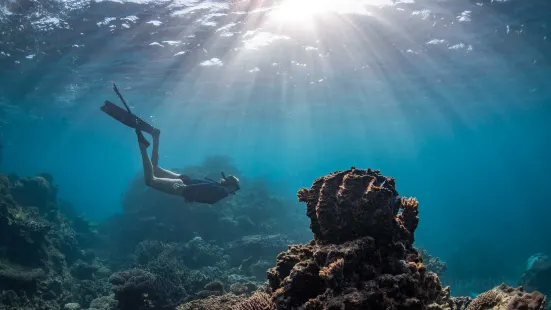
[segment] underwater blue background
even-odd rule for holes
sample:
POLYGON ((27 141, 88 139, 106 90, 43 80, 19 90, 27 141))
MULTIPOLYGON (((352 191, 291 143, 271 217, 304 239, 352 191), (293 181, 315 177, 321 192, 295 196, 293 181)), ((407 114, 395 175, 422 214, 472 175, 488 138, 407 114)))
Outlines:
MULTIPOLYGON (((525 4, 513 0, 504 2, 402 3, 405 14, 379 12, 388 15, 380 27, 368 28, 364 16, 319 18, 313 30, 304 26, 271 26, 289 39, 273 40, 250 50, 233 50, 244 42, 236 36, 218 38, 214 29, 204 37, 200 48, 182 60, 171 45, 151 46, 151 41, 186 40, 197 15, 165 23, 179 26, 176 34, 156 33, 143 23, 132 33, 144 33, 144 38, 130 36, 118 23, 115 32, 93 30, 80 36, 76 20, 89 13, 94 23, 107 16, 123 17, 141 12, 144 22, 166 12, 139 1, 124 3, 99 2, 71 17, 73 30, 35 31, 47 37, 43 55, 35 44, 18 57, 17 48, 3 35, 0 51, 11 54, 1 58, 0 142, 4 145, 1 170, 24 176, 48 171, 60 187, 59 195, 92 220, 100 221, 120 211, 121 198, 132 178, 143 171, 134 132, 98 110, 105 99, 119 102, 111 87, 114 81, 136 113, 161 129, 160 165, 168 169, 201 162, 208 155, 229 155, 245 177, 266 176, 272 183, 273 191, 294 199, 300 187, 309 187, 315 179, 333 171, 355 167, 376 169, 396 179, 400 195, 417 197, 420 202, 420 223, 415 242, 446 261, 452 273, 490 267, 499 269, 507 280, 518 277, 528 256, 538 252, 551 252, 551 210, 549 202, 551 166, 551 82, 549 28, 550 17, 542 13, 547 5, 544 0, 525 4), (197 65, 212 58, 219 58, 224 65, 197 65), (433 8, 430 17, 419 18, 419 9, 433 8), (56 44, 65 51, 50 59, 56 44), (468 10, 469 21, 460 20, 468 10), (40 55, 30 60, 24 56, 29 54, 40 55), (319 48, 314 54, 307 46, 319 48), (71 44, 84 45, 70 50, 71 44)), ((215 12, 216 2, 191 1, 182 7, 213 5, 206 12, 215 12)), ((297 203, 297 216, 305 217, 305 206, 297 203)), ((247 24, 254 30, 256 19, 247 24)))

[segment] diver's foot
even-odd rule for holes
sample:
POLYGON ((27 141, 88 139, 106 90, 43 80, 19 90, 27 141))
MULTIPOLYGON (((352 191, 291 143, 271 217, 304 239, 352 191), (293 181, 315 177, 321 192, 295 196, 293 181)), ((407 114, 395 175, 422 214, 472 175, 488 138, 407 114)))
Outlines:
POLYGON ((136 132, 138 139, 139 144, 141 148, 143 148, 147 149, 150 145, 149 141, 144 137, 142 132, 138 130, 136 130, 136 132))
POLYGON ((153 138, 158 138, 160 135, 160 129, 156 128, 154 128, 151 134, 153 138))

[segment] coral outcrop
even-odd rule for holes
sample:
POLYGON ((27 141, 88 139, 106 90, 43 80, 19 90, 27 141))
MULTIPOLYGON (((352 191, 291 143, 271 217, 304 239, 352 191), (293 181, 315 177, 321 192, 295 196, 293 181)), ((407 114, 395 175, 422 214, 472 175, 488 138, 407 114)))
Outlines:
POLYGON ((220 171, 237 175, 246 185, 239 193, 219 202, 215 206, 193 203, 187 203, 180 197, 172 196, 153 190, 144 190, 143 175, 139 174, 131 183, 130 187, 123 197, 123 213, 105 223, 99 228, 112 242, 112 255, 132 252, 138 243, 144 240, 157 240, 165 242, 186 242, 197 236, 207 240, 223 244, 241 239, 245 236, 262 235, 276 235, 284 232, 293 239, 305 241, 311 237, 304 228, 305 220, 296 216, 293 202, 273 194, 264 178, 248 179, 240 174, 227 157, 209 157, 201 165, 186 167, 174 170, 194 178, 208 178, 216 180, 220 178, 220 171))
POLYGON ((502 284, 481 294, 467 306, 466 310, 511 310, 515 309, 522 310, 520 309, 533 310, 544 310, 546 306, 546 297, 542 294, 538 292, 527 293, 522 287, 515 288, 502 284))
MULTIPOLYGON (((247 186, 236 195, 222 201, 213 206, 185 202, 181 197, 175 197, 152 190, 143 190, 143 182, 141 174, 133 181, 123 200, 123 213, 115 216, 99 226, 98 231, 106 246, 101 248, 101 253, 109 262, 112 270, 125 271, 136 268, 149 273, 156 278, 154 283, 163 285, 162 293, 155 291, 156 298, 152 303, 157 307, 170 307, 188 301, 231 292, 240 295, 249 294, 266 280, 266 270, 274 265, 273 258, 298 236, 307 235, 301 240, 306 241, 311 237, 308 232, 305 219, 297 218, 293 212, 294 202, 275 195, 266 181, 261 179, 246 180, 226 157, 212 157, 206 159, 202 165, 188 167, 177 171, 195 178, 220 178, 220 171, 238 175, 247 186), (219 281, 223 289, 213 289, 209 284, 219 281)), ((84 277, 93 270, 80 262, 73 272, 84 277)), ((115 299, 119 300, 123 296, 115 291, 115 299)), ((83 244, 88 239, 82 239, 83 244)))
MULTIPOLYGON (((268 270, 270 297, 264 300, 270 301, 258 309, 309 309, 313 310, 340 309, 454 309, 487 309, 483 301, 474 302, 469 298, 454 298, 450 296, 450 288, 442 286, 437 274, 428 270, 421 254, 413 245, 415 231, 419 222, 418 201, 414 198, 403 198, 399 196, 393 179, 381 175, 379 171, 353 169, 336 172, 316 180, 310 189, 301 189, 298 193, 298 200, 306 203, 314 238, 308 245, 290 245, 288 251, 278 254, 276 266, 268 270)), ((499 301, 504 307, 490 309, 541 309, 546 299, 539 293, 527 294, 518 289, 501 286, 492 291, 499 292, 499 301)))
POLYGON ((434 256, 430 255, 427 250, 423 248, 419 248, 418 250, 423 259, 423 262, 426 266, 428 271, 430 271, 436 273, 439 277, 443 276, 447 269, 447 264, 439 258, 434 256))
POLYGON ((60 212, 57 203, 57 188, 53 183, 53 178, 48 174, 42 174, 35 177, 20 178, 14 175, 8 177, 0 174, 0 309, 63 309, 64 305, 75 301, 80 296, 92 299, 97 297, 98 292, 86 293, 86 288, 102 281, 94 277, 94 256, 80 247, 71 221, 60 212), (87 278, 88 285, 84 285, 77 277, 82 275, 87 278))
POLYGON ((157 306, 164 301, 160 299, 162 292, 156 278, 153 274, 144 270, 134 268, 129 270, 115 273, 109 279, 113 286, 115 298, 118 302, 119 309, 123 310, 127 310, 136 309, 134 310, 146 309, 157 306))
POLYGON ((234 310, 235 306, 247 300, 245 297, 232 294, 226 294, 218 296, 210 296, 203 299, 196 300, 188 302, 177 307, 177 310, 234 310))
POLYGON ((421 309, 430 306, 434 308, 449 302, 449 292, 443 288, 436 274, 427 270, 420 255, 413 246, 415 230, 418 224, 418 201, 414 198, 399 198, 394 179, 381 175, 378 171, 353 169, 336 172, 316 180, 310 189, 301 189, 298 193, 299 201, 306 203, 314 238, 310 244, 290 246, 289 250, 278 255, 276 266, 268 271, 268 279, 273 292, 272 299, 278 309, 421 309))
POLYGON ((526 269, 519 282, 522 287, 527 291, 539 291, 547 296, 551 296, 551 258, 543 254, 539 253, 532 256, 527 260, 527 264, 526 269))
MULTIPOLYGON (((66 309, 110 310, 172 309, 185 310, 268 310, 291 309, 311 310, 356 309, 413 310, 459 310, 512 309, 543 310, 546 305, 546 296, 533 290, 543 290, 549 275, 549 265, 542 255, 531 260, 522 287, 499 286, 473 299, 466 297, 450 297, 450 287, 443 287, 437 273, 445 271, 445 263, 414 247, 415 232, 419 223, 419 202, 414 198, 399 197, 394 179, 381 175, 379 171, 354 169, 339 171, 315 180, 311 188, 298 190, 298 200, 305 203, 313 238, 309 243, 285 246, 291 242, 289 236, 263 226, 253 225, 239 226, 238 205, 229 205, 226 213, 203 206, 207 210, 193 211, 194 207, 176 209, 158 208, 159 216, 153 216, 139 207, 114 219, 100 233, 66 203, 59 203, 52 177, 46 173, 33 178, 0 177, 0 310, 31 309, 57 310, 66 309), (198 222, 231 219, 237 227, 230 240, 225 236, 207 238, 188 228, 182 229, 166 219, 180 212, 195 216, 198 222), (101 240, 108 241, 113 247, 99 247, 101 240), (113 223, 119 223, 120 231, 111 230, 113 223), (120 249, 115 249, 113 241, 122 243, 120 249)), ((261 221, 256 216, 252 216, 246 223, 261 221)))
POLYGON ((315 241, 320 244, 340 243, 368 236, 374 237, 381 241, 391 241, 397 237, 403 240, 405 235, 410 239, 409 243, 413 243, 413 233, 417 225, 418 219, 416 215, 417 206, 415 200, 404 200, 408 205, 405 219, 398 221, 397 214, 401 201, 395 188, 395 180, 381 175, 378 171, 353 169, 352 170, 339 172, 317 179, 310 189, 301 189, 298 193, 299 202, 305 202, 307 206, 307 215, 310 219, 310 227, 314 235, 315 241))

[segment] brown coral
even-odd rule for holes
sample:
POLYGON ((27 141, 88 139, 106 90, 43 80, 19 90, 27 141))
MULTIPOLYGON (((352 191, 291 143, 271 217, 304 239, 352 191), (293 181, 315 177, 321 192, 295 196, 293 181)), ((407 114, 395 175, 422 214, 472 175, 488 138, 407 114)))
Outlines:
POLYGON ((409 233, 408 237, 410 238, 410 242, 413 243, 414 241, 414 233, 418 225, 419 221, 419 216, 418 218, 419 211, 418 207, 419 203, 416 198, 411 197, 409 198, 400 198, 400 207, 402 210, 401 214, 398 215, 398 218, 402 224, 409 233))
POLYGON ((316 244, 293 246, 289 251, 278 256, 276 267, 269 270, 268 277, 277 309, 292 309, 296 308, 313 309, 325 309, 328 304, 345 309, 388 309, 413 303, 421 306, 445 299, 446 295, 437 276, 424 270, 422 263, 412 262, 402 262, 405 258, 405 250, 402 244, 392 244, 382 249, 375 239, 367 237, 356 240, 337 245, 322 245, 316 244), (337 289, 327 277, 330 273, 337 274, 342 273, 342 278, 337 289), (334 256, 341 257, 328 265, 326 261, 331 261, 334 256))
POLYGON ((244 296, 237 296, 233 294, 223 294, 225 295, 215 296, 215 295, 207 297, 203 299, 196 300, 182 304, 183 305, 178 306, 176 310, 231 310, 232 306, 236 305, 244 300, 244 296))
POLYGON ((310 189, 301 189, 298 193, 299 201, 305 202, 315 240, 308 245, 290 246, 288 252, 278 255, 276 266, 268 271, 268 279, 273 292, 272 296, 277 309, 421 309, 441 309, 444 304, 454 307, 454 302, 450 299, 449 290, 443 288, 437 275, 426 270, 420 255, 413 247, 414 234, 418 224, 419 202, 414 198, 399 198, 394 179, 381 175, 379 171, 353 169, 336 172, 316 180, 310 189))
POLYGON ((481 294, 469 304, 466 310, 542 310, 546 308, 546 299, 544 295, 538 292, 526 293, 522 287, 515 288, 502 284, 493 289, 481 294))
POLYGON ((272 300, 276 309, 328 310, 332 309, 408 309, 453 310, 484 310, 489 309, 512 310, 516 309, 542 310, 545 305, 545 297, 538 293, 527 294, 520 288, 513 288, 503 285, 481 295, 475 300, 450 297, 450 287, 443 288, 437 274, 428 271, 419 252, 413 247, 414 235, 419 223, 419 202, 414 198, 400 198, 395 188, 394 179, 382 176, 378 171, 353 169, 336 172, 316 180, 310 189, 301 189, 298 193, 299 201, 306 203, 314 240, 306 245, 292 245, 287 252, 278 254, 276 266, 267 271, 272 300))
POLYGON ((310 226, 314 234, 315 240, 320 243, 341 243, 366 236, 370 236, 388 239, 392 239, 397 233, 397 226, 396 217, 399 205, 394 179, 381 175, 378 171, 357 169, 353 167, 349 170, 343 171, 338 171, 315 180, 311 188, 298 190, 298 200, 307 203, 307 215, 311 220, 310 226))
POLYGON ((488 309, 494 307, 501 300, 501 296, 499 296, 497 292, 493 290, 491 290, 481 294, 474 300, 470 303, 466 310, 479 310, 488 309))
POLYGON ((547 296, 551 296, 551 281, 548 280, 551 279, 551 259, 545 257, 537 260, 527 269, 520 279, 519 284, 523 286, 527 291, 538 291, 547 296))
POLYGON ((322 268, 319 273, 322 278, 325 279, 331 279, 337 277, 342 277, 344 266, 344 259, 340 258, 339 258, 327 266, 322 268))
POLYGON ((242 295, 247 293, 249 289, 248 286, 242 283, 235 283, 230 286, 230 292, 231 292, 236 295, 242 295))
POLYGON ((274 305, 271 299, 270 295, 264 292, 255 292, 252 296, 245 300, 233 306, 230 310, 270 310, 274 309, 274 305))

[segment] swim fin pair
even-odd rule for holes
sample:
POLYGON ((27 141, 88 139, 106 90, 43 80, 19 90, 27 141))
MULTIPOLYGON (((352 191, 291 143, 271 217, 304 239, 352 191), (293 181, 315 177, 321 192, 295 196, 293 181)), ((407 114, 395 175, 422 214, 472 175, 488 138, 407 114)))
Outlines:
POLYGON ((125 125, 131 128, 138 130, 143 131, 152 135, 155 135, 158 130, 137 116, 130 112, 123 109, 110 101, 106 100, 104 104, 100 109, 104 112, 125 125))
POLYGON ((120 107, 113 103, 108 100, 107 99, 100 109, 107 114, 118 121, 127 126, 136 130, 141 143, 145 144, 147 146, 151 145, 143 136, 142 131, 148 133, 152 135, 158 134, 158 129, 152 126, 134 114, 120 107))
POLYGON ((147 148, 151 144, 144 138, 142 131, 144 131, 154 136, 159 134, 159 130, 141 119, 132 113, 130 109, 122 95, 115 84, 113 84, 113 89, 117 94, 120 99, 124 105, 126 110, 107 100, 105 101, 103 107, 102 105, 100 109, 104 112, 125 125, 136 130, 138 137, 140 143, 146 145, 147 148))

